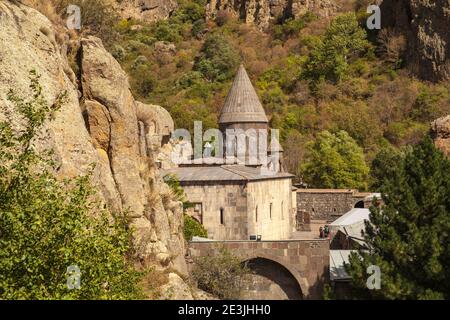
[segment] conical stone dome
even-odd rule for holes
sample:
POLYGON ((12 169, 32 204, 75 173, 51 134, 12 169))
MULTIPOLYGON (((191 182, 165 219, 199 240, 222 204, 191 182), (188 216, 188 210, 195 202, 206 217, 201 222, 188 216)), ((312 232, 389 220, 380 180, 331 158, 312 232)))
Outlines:
POLYGON ((243 65, 241 65, 238 71, 221 112, 219 122, 220 124, 243 123, 268 123, 268 120, 262 105, 259 99, 247 73, 243 65))

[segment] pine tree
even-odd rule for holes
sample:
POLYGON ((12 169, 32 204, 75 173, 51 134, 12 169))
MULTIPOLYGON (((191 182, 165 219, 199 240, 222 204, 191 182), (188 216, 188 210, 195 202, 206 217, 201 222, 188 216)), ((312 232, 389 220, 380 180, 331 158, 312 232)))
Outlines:
POLYGON ((370 223, 366 223, 365 238, 369 249, 352 255, 347 270, 352 279, 352 283, 355 289, 355 297, 390 299, 448 299, 450 295, 450 261, 449 256, 450 250, 448 237, 450 229, 450 162, 433 144, 430 138, 426 138, 422 143, 414 147, 396 166, 385 179, 382 188, 382 195, 385 206, 371 208, 370 223), (381 273, 381 290, 370 290, 366 289, 367 269, 370 265, 379 266, 381 273))

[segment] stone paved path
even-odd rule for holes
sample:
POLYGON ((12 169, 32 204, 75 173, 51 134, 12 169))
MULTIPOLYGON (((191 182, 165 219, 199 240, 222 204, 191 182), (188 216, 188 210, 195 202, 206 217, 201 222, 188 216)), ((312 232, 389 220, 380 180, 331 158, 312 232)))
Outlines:
POLYGON ((319 234, 319 230, 320 226, 324 227, 327 223, 327 221, 325 220, 312 220, 311 223, 311 231, 297 231, 292 234, 291 238, 294 239, 320 239, 319 234))

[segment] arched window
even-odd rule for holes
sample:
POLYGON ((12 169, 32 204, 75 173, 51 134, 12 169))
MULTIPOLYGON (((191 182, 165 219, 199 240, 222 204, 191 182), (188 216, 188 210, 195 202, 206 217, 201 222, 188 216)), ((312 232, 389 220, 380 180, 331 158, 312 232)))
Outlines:
POLYGON ((281 204, 281 219, 284 220, 284 201, 282 201, 281 204))
POLYGON ((258 222, 258 206, 256 206, 255 213, 255 221, 258 222))

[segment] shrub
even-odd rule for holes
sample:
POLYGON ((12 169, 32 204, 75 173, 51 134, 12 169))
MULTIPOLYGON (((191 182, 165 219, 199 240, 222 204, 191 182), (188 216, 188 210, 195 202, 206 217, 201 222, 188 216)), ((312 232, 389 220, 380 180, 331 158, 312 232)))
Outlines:
POLYGON ((420 92, 413 106, 410 114, 412 119, 419 121, 428 122, 433 120, 444 114, 447 110, 441 110, 440 105, 441 101, 444 101, 445 98, 449 98, 449 93, 448 89, 443 88, 440 90, 431 90, 427 87, 423 87, 420 92))
POLYGON ((205 20, 201 19, 202 20, 198 20, 193 24, 191 32, 193 36, 199 39, 201 39, 207 30, 207 26, 205 20))
POLYGON ((16 134, 8 123, 0 123, 0 299, 125 299, 142 297, 137 285, 141 275, 134 271, 126 257, 130 252, 131 234, 126 225, 126 219, 122 216, 118 215, 113 218, 109 212, 103 209, 89 180, 89 175, 70 180, 61 181, 52 175, 56 167, 46 157, 35 153, 32 142, 51 113, 56 111, 64 102, 62 95, 53 107, 49 106, 43 97, 38 75, 33 71, 31 79, 32 99, 26 102, 10 91, 9 98, 26 123, 23 130, 16 134), (69 290, 70 276, 71 267, 78 268, 81 272, 80 289, 69 290))
POLYGON ((181 26, 171 23, 169 23, 169 21, 162 20, 164 21, 160 21, 156 24, 155 33, 154 31, 155 36, 158 41, 165 41, 169 42, 176 43, 180 42, 182 40, 181 31, 181 26))
POLYGON ((183 189, 182 188, 178 179, 174 174, 169 174, 165 176, 164 177, 164 181, 171 189, 173 193, 179 201, 186 201, 186 197, 183 189))
POLYGON ((377 50, 380 55, 396 69, 402 67, 405 58, 405 54, 407 49, 407 41, 405 36, 397 33, 390 28, 387 28, 380 31, 377 38, 378 46, 377 50))
POLYGON ((317 16, 309 12, 300 17, 296 19, 290 18, 284 21, 280 24, 275 25, 273 29, 273 35, 275 39, 281 40, 285 40, 291 37, 298 36, 301 30, 305 28, 307 24, 317 19, 317 16))
POLYGON ((232 16, 230 12, 226 10, 219 10, 216 15, 215 21, 218 26, 220 27, 226 25, 232 18, 232 16))
POLYGON ((198 84, 199 84, 203 81, 204 81, 200 72, 195 71, 191 71, 184 74, 179 78, 177 82, 177 86, 183 89, 186 89, 198 84))
POLYGON ((198 283, 199 288, 216 296, 224 300, 237 300, 241 298, 242 291, 246 278, 250 271, 246 263, 242 263, 240 259, 225 248, 221 248, 218 253, 212 256, 207 256, 201 257, 195 260, 195 266, 193 270, 193 277, 198 283))
POLYGON ((200 53, 195 62, 194 69, 202 73, 207 80, 212 82, 219 81, 225 81, 230 79, 233 77, 239 63, 239 55, 229 43, 225 37, 219 34, 211 34, 206 40, 202 48, 200 53))
POLYGON ((154 90, 156 85, 156 81, 150 66, 147 62, 142 64, 137 64, 134 69, 133 74, 134 75, 131 82, 131 85, 134 93, 143 98, 147 98, 154 90))
POLYGON ((184 216, 184 236, 187 241, 191 241, 193 237, 201 237, 206 238, 208 237, 207 230, 196 220, 190 216, 186 214, 184 216))
POLYGON ((193 23, 197 21, 205 18, 206 12, 206 0, 192 0, 190 1, 181 1, 178 9, 174 13, 173 17, 179 19, 183 22, 189 22, 193 23))
POLYGON ((63 17, 66 13, 67 7, 70 5, 75 5, 81 8, 81 14, 82 32, 88 34, 93 34, 101 38, 107 45, 111 44, 116 37, 116 27, 120 21, 116 12, 109 2, 104 0, 53 0, 58 11, 63 17))

